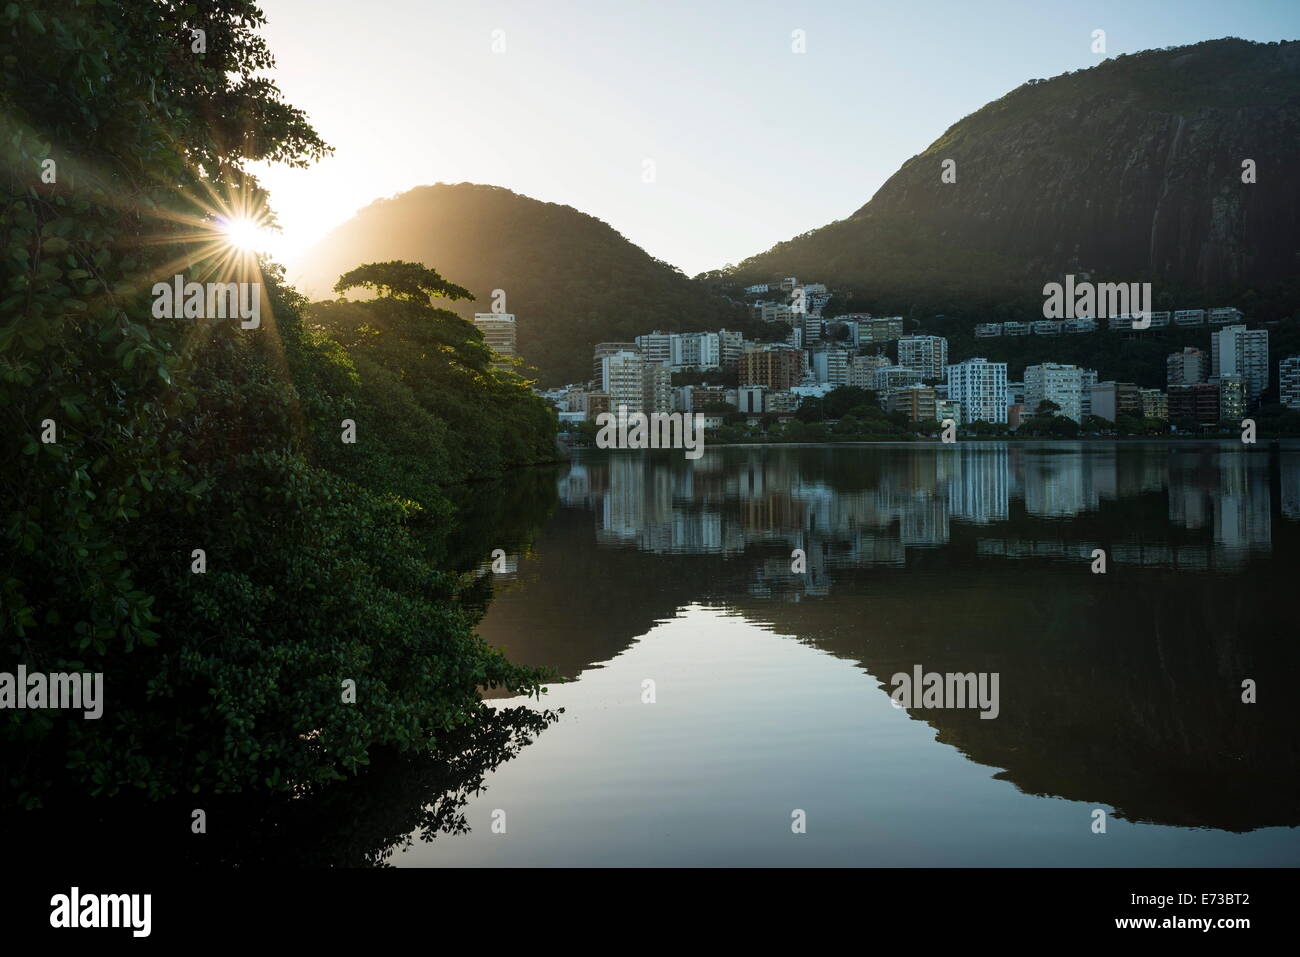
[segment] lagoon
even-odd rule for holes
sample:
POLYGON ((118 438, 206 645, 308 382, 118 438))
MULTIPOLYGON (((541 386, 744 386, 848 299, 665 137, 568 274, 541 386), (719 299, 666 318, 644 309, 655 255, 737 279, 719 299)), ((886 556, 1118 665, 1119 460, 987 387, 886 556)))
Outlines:
MULTIPOLYGON (((695 462, 678 453, 582 450, 554 476, 558 506, 537 532, 515 542, 477 542, 483 559, 498 545, 511 552, 510 572, 484 575, 482 635, 516 661, 554 666, 567 681, 551 686, 542 704, 564 712, 483 778, 483 789, 465 797, 459 834, 417 829, 390 861, 397 865, 853 865, 1162 866, 1295 865, 1300 855, 1294 588, 1300 561, 1300 443, 1265 446, 1186 441, 710 448, 695 462), (930 672, 1000 675, 1000 708, 994 721, 974 709, 896 708, 890 698, 890 677, 920 665, 930 672), (1105 575, 1091 571, 1098 547, 1109 556, 1105 575), (1242 701, 1245 681, 1257 683, 1257 703, 1242 701), (792 572, 793 550, 806 553, 806 571, 792 572)), ((498 699, 502 710, 537 703, 498 699)))

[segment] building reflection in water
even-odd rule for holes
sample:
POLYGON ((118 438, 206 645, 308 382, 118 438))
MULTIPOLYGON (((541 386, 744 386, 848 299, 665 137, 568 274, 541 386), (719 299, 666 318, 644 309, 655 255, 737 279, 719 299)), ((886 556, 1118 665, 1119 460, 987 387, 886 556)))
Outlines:
POLYGON ((1112 446, 1059 443, 1048 444, 960 443, 952 446, 801 448, 714 448, 694 463, 677 454, 621 454, 578 460, 559 481, 562 504, 594 512, 598 544, 627 546, 658 554, 740 554, 759 544, 806 552, 807 575, 791 575, 788 559, 768 556, 757 569, 751 592, 763 595, 777 580, 811 595, 826 593, 836 567, 903 566, 913 551, 950 544, 955 526, 975 528, 979 555, 1087 560, 1095 548, 1105 547, 1113 563, 1188 569, 1230 569, 1271 548, 1274 473, 1284 517, 1300 520, 1300 449, 1250 449, 1232 444, 1112 446), (1109 521, 1081 521, 1085 536, 1055 526, 1096 515, 1108 504, 1166 496, 1167 523, 1140 522, 1128 527, 1109 521))

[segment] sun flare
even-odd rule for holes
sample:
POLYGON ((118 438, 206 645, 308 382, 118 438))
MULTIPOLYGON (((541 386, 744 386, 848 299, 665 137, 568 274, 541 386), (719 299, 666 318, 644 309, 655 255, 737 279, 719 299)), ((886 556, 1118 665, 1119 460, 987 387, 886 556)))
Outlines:
POLYGON ((220 229, 227 243, 233 248, 247 252, 259 252, 265 249, 270 238, 270 231, 260 222, 250 217, 235 217, 221 221, 220 229))

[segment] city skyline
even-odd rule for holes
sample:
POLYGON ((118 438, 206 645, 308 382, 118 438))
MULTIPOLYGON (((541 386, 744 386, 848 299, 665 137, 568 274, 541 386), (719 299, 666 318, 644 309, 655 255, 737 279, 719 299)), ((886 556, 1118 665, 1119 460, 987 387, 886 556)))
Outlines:
MULTIPOLYGON (((1149 313, 1146 327, 1134 329, 1132 314, 1108 317, 1104 334, 1163 337, 1166 329, 1207 331, 1207 349, 1188 345, 1166 355, 1157 385, 1118 380, 1091 368, 1046 358, 1024 364, 1020 382, 1009 378, 1010 364, 976 356, 949 356, 948 338, 920 329, 905 333, 903 317, 852 313, 824 317, 821 310, 832 300, 824 285, 787 277, 778 282, 744 287, 750 313, 778 336, 749 341, 737 331, 644 332, 625 342, 599 342, 593 348, 592 380, 541 391, 567 425, 593 420, 601 412, 708 412, 707 429, 727 423, 727 413, 741 413, 766 436, 771 423, 789 422, 807 398, 822 398, 843 385, 873 392, 881 408, 931 432, 949 420, 960 426, 994 425, 1013 432, 1027 421, 1060 417, 1095 434, 1100 423, 1164 423, 1175 432, 1187 425, 1247 427, 1243 416, 1259 407, 1271 383, 1268 329, 1248 327, 1243 311, 1229 305, 1149 313), (675 373, 713 375, 715 380, 674 384, 675 373), (881 352, 894 344, 896 359, 881 352)), ((975 342, 1003 336, 1056 337, 1099 333, 1095 320, 1071 329, 1061 322, 1006 322, 976 326, 975 342)), ((1294 369, 1300 357, 1279 358, 1277 402, 1288 409, 1300 409, 1300 389, 1294 369)), ((507 317, 512 350, 515 318, 479 313, 474 323, 488 329, 507 317)))

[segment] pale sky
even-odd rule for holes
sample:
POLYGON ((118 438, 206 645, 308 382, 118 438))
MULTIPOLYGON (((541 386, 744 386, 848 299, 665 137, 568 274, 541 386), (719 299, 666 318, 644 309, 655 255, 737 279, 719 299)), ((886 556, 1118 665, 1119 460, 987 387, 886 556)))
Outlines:
POLYGON ((1290 0, 1187 2, 846 2, 571 0, 444 2, 432 0, 263 0, 267 39, 278 62, 274 75, 289 102, 305 110, 336 155, 306 170, 258 167, 285 231, 269 247, 295 277, 294 258, 369 202, 424 184, 467 181, 502 186, 540 200, 566 204, 604 220, 633 242, 691 275, 745 258, 779 241, 852 214, 903 164, 960 119, 1025 81, 1096 64, 1092 31, 1106 30, 1106 56, 1227 36, 1272 41, 1300 36, 1300 4, 1290 0), (806 53, 792 51, 801 30, 806 53))

